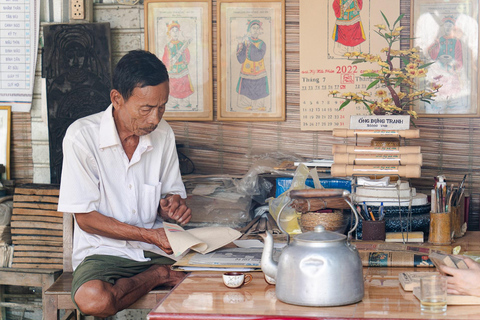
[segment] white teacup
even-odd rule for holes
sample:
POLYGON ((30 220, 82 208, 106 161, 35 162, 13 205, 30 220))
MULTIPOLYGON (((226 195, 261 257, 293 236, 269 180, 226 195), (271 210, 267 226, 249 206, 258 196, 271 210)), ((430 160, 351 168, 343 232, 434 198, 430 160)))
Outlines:
POLYGON ((227 272, 223 274, 223 281, 226 286, 230 288, 240 288, 242 285, 250 283, 252 281, 253 277, 251 274, 238 272, 227 272))

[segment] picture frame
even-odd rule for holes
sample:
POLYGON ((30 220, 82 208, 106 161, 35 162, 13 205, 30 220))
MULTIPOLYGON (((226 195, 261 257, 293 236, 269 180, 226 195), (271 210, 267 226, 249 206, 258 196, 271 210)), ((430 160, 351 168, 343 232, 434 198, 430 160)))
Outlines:
POLYGON ((166 66, 169 72, 170 90, 169 100, 163 117, 167 120, 198 121, 213 121, 213 87, 212 64, 212 0, 144 0, 145 26, 145 49, 155 54, 166 66))
POLYGON ((225 0, 217 0, 217 120, 222 121, 285 121, 285 0, 245 0, 241 1, 225 0))
POLYGON ((0 174, 0 180, 10 180, 10 150, 11 128, 11 106, 0 106, 0 164, 3 164, 5 167, 5 172, 0 174))
POLYGON ((480 107, 478 91, 479 85, 479 74, 478 69, 479 65, 478 52, 479 43, 478 32, 478 0, 412 0, 411 15, 411 31, 413 46, 420 48, 421 57, 425 63, 435 62, 428 67, 428 72, 425 78, 419 79, 424 88, 434 85, 442 85, 431 103, 420 101, 411 107, 421 117, 480 117, 480 107))

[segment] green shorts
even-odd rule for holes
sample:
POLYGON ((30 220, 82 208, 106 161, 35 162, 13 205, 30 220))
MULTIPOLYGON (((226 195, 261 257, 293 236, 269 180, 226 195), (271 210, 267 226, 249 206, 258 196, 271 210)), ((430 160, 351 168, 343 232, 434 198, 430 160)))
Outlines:
POLYGON ((172 265, 175 261, 167 257, 161 256, 154 253, 145 251, 144 253, 146 258, 151 258, 151 260, 142 262, 115 256, 105 255, 94 255, 86 257, 77 267, 73 274, 71 297, 77 309, 79 309, 74 300, 74 296, 79 287, 85 283, 92 280, 101 280, 113 284, 120 278, 129 278, 145 271, 154 264, 161 265, 172 265))

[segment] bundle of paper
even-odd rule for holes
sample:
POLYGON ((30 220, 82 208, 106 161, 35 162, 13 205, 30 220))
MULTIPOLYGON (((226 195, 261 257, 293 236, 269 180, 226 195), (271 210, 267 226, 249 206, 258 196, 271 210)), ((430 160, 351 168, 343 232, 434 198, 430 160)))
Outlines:
POLYGON ((429 254, 429 259, 434 263, 437 268, 441 265, 445 265, 453 268, 462 269, 468 269, 468 267, 464 260, 460 258, 453 255, 435 252, 433 252, 429 254))
MULTIPOLYGON (((202 254, 191 252, 186 255, 175 263, 171 268, 175 270, 192 271, 209 271, 207 270, 222 271, 226 270, 233 271, 261 271, 261 266, 260 265, 263 248, 223 248, 207 254, 202 254)), ((275 248, 274 253, 274 259, 278 260, 281 250, 275 248)))

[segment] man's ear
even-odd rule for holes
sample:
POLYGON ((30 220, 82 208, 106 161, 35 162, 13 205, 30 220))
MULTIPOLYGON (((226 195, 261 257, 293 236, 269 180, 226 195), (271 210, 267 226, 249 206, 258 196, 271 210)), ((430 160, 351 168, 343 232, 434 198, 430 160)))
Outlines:
POLYGON ((117 109, 123 105, 124 101, 123 97, 120 93, 120 92, 115 89, 112 89, 110 93, 110 97, 112 104, 115 109, 117 109))

